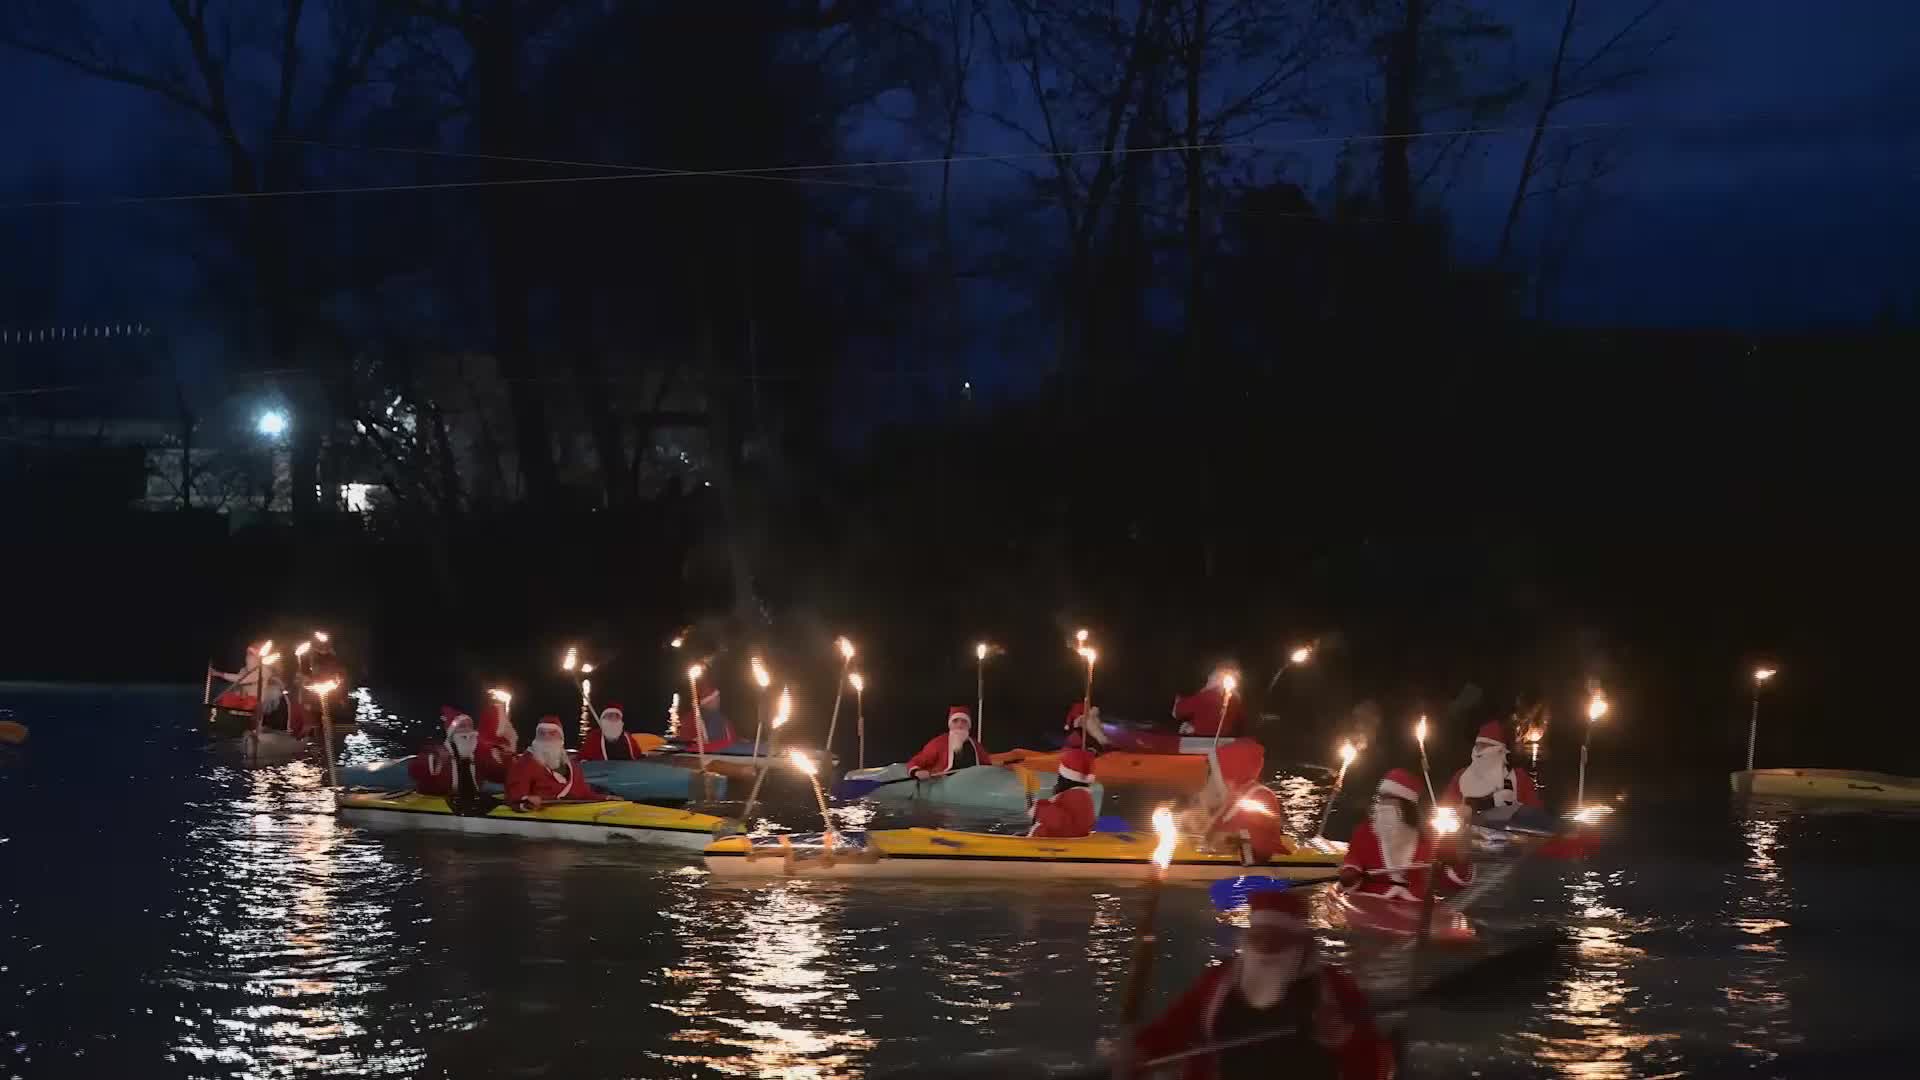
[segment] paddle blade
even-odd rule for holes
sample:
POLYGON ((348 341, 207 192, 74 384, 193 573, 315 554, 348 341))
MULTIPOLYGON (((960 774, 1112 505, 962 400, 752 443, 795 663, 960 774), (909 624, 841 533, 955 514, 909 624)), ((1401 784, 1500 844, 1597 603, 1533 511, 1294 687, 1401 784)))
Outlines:
POLYGON ((1214 881, 1209 888, 1209 894, 1216 908, 1221 911, 1230 911, 1246 905, 1251 894, 1258 892, 1283 890, 1292 887, 1291 880, 1258 875, 1250 875, 1233 878, 1225 878, 1214 881))
POLYGON ((1576 834, 1555 837, 1543 842, 1536 852, 1539 857, 1552 860, 1573 861, 1583 860, 1599 848, 1601 842, 1601 838, 1576 834))
POLYGON ((833 788, 831 794, 836 800, 851 801, 862 799, 884 783, 884 781, 872 780, 840 780, 833 788))
POLYGON ((1097 818, 1092 831, 1099 833, 1128 833, 1134 831, 1133 828, 1125 818, 1117 816, 1102 816, 1097 818))

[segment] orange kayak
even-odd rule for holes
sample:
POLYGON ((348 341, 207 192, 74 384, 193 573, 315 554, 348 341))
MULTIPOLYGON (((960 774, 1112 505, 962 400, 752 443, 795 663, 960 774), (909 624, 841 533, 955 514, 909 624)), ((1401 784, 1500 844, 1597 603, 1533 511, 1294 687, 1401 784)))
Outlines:
MULTIPOLYGON (((1096 758, 1094 777, 1106 786, 1138 785, 1175 788, 1186 792, 1197 791, 1207 782, 1209 761, 1204 754, 1141 753, 1124 751, 1109 751, 1096 758)), ((1052 772, 1057 769, 1061 752, 1018 749, 993 755, 993 763, 1038 772, 1052 772)))

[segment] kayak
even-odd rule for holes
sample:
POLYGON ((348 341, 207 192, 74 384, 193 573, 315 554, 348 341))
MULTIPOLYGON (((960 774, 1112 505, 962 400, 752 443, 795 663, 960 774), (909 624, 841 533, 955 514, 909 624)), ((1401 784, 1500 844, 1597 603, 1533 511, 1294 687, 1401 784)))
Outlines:
MULTIPOLYGON (((678 767, 649 760, 627 761, 586 761, 581 763, 587 779, 598 790, 631 801, 686 800, 702 797, 695 774, 678 767)), ((412 789, 414 782, 408 771, 411 756, 364 764, 340 767, 342 787, 392 791, 412 789)), ((724 798, 727 782, 722 776, 712 776, 711 798, 724 798)), ((489 784, 485 787, 496 794, 502 790, 501 784, 489 784)))
MULTIPOLYGON (((1384 897, 1373 894, 1336 890, 1329 911, 1330 918, 1352 930, 1398 938, 1417 938, 1421 920, 1422 903, 1384 897)), ((1475 931, 1464 915, 1442 901, 1433 906, 1430 941, 1436 944, 1458 945, 1473 942, 1476 937, 1475 931)))
MULTIPOLYGON (((1035 799, 1050 797, 1059 777, 1020 768, 975 765, 923 781, 912 780, 905 764, 849 771, 844 779, 850 782, 880 782, 862 797, 886 806, 941 808, 1009 814, 1025 812, 1035 799)), ((1104 796, 1102 785, 1095 783, 1087 787, 1097 812, 1104 796)))
MULTIPOLYGON (((707 869, 718 877, 863 877, 884 878, 983 877, 1087 878, 1103 880, 1148 880, 1155 872, 1150 859, 1157 840, 1149 833, 1098 833, 1082 838, 1056 839, 920 828, 839 834, 830 853, 819 835, 747 837, 736 835, 716 840, 703 850, 707 869)), ((1293 880, 1326 878, 1337 872, 1341 856, 1307 849, 1248 868, 1236 854, 1210 852, 1183 841, 1175 850, 1166 880, 1207 881, 1255 872, 1293 880)))
MULTIPOLYGON (((229 737, 242 736, 254 726, 254 716, 253 712, 235 711, 214 706, 209 709, 208 730, 216 736, 229 737)), ((334 736, 336 740, 360 730, 356 720, 336 718, 331 721, 334 736)), ((266 730, 284 733, 284 728, 270 728, 266 730)))
POLYGON ((593 842, 629 842, 697 851, 709 844, 722 818, 622 800, 607 800, 551 803, 535 811, 521 812, 496 804, 485 814, 457 814, 443 797, 416 794, 341 793, 336 795, 336 814, 348 823, 382 831, 426 830, 593 842))
MULTIPOLYGON (((1107 786, 1146 785, 1171 788, 1185 792, 1197 791, 1206 783, 1209 769, 1208 760, 1204 753, 1144 753, 1125 751, 1108 751, 1096 757, 1094 777, 1107 786)), ((1056 771, 1061 755, 1060 751, 1042 752, 1024 749, 1016 749, 994 756, 994 763, 1042 773, 1056 771)), ((1198 740, 1211 746, 1211 739, 1198 740)))
MULTIPOLYGON (((761 768, 779 769, 791 767, 791 760, 784 749, 776 754, 753 755, 750 742, 741 749, 707 753, 706 759, 708 772, 724 777, 750 783, 761 768)), ((698 771, 700 764, 699 753, 669 743, 670 749, 655 758, 662 763, 681 769, 698 771)), ((808 750, 810 756, 819 757, 815 751, 808 750)))
POLYGON ((1731 776, 1731 787, 1735 794, 1892 803, 1920 803, 1920 779, 1873 772, 1830 769, 1801 769, 1781 768, 1734 772, 1731 776))

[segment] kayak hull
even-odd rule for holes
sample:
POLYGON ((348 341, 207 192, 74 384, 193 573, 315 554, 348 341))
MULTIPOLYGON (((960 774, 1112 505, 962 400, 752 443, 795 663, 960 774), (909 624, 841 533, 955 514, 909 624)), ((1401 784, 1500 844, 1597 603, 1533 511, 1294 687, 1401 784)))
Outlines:
MULTIPOLYGON (((1208 758, 1203 754, 1168 754, 1110 751, 1097 756, 1094 774, 1096 779, 1106 786, 1154 786, 1189 792, 1197 791, 1206 783, 1208 775, 1208 758)), ((1041 773, 1050 773, 1057 769, 1061 754, 1057 752, 1039 752, 1028 750, 1015 750, 994 756, 995 764, 1008 765, 1041 773)))
MULTIPOLYGON (((214 735, 224 737, 239 737, 253 728, 254 716, 249 712, 238 712, 213 706, 209 711, 208 730, 214 735)), ((334 719, 331 724, 336 741, 359 730, 357 721, 349 719, 334 719)), ((270 728, 269 730, 285 734, 284 729, 270 728)))
POLYGON ((524 813, 500 805, 483 815, 456 814, 442 797, 415 794, 343 793, 336 795, 336 813, 344 822, 379 831, 433 831, 483 835, 504 835, 588 843, 631 843, 699 852, 709 844, 721 818, 619 800, 555 804, 524 813))
MULTIPOLYGON (((707 755, 707 771, 734 781, 751 783, 757 771, 763 768, 777 769, 790 766, 790 760, 783 752, 778 755, 763 755, 716 753, 707 755)), ((654 760, 679 769, 697 771, 700 767, 700 757, 696 752, 670 751, 659 755, 654 760)))
MULTIPOLYGON (((715 876, 745 878, 807 877, 901 879, 948 878, 989 878, 1090 879, 1106 881, 1151 880, 1156 874, 1150 858, 1156 840, 1149 834, 1095 834, 1084 838, 1054 839, 918 828, 867 832, 855 846, 838 847, 831 857, 818 842, 794 844, 787 837, 725 837, 704 848, 706 866, 715 876)), ((1209 881, 1254 873, 1293 880, 1326 879, 1337 873, 1340 856, 1308 850, 1248 868, 1236 856, 1207 852, 1183 843, 1176 850, 1164 876, 1168 881, 1209 881)))
MULTIPOLYGON (((1337 891, 1331 910, 1338 913, 1339 920, 1350 930, 1389 937, 1410 939, 1418 936, 1423 905, 1418 902, 1386 898, 1368 893, 1337 891)), ((1456 945, 1467 944, 1476 940, 1475 930, 1465 916, 1444 903, 1436 903, 1432 915, 1430 941, 1435 944, 1456 945)))
MULTIPOLYGON (((598 790, 622 799, 640 802, 661 800, 686 801, 702 797, 697 773, 652 760, 632 761, 587 761, 581 763, 589 783, 598 790)), ((408 769, 411 756, 362 765, 348 766, 340 768, 341 784, 346 787, 389 791, 411 789, 414 783, 408 769)), ((722 776, 712 776, 710 798, 724 798, 728 781, 722 776)), ((501 785, 489 784, 488 789, 498 794, 501 785)))
MULTIPOLYGON (((1059 777, 1026 769, 983 766, 965 768, 924 781, 909 780, 906 765, 898 764, 879 768, 849 771, 846 781, 879 781, 883 783, 863 796, 879 805, 897 808, 934 808, 1012 814, 1025 812, 1034 800, 1051 796, 1059 777)), ((1097 812, 1105 793, 1097 781, 1088 788, 1097 812)))
POLYGON ((1784 768, 1734 772, 1730 778, 1732 791, 1737 794, 1888 803, 1920 804, 1920 779, 1873 772, 1829 769, 1798 769, 1784 768))

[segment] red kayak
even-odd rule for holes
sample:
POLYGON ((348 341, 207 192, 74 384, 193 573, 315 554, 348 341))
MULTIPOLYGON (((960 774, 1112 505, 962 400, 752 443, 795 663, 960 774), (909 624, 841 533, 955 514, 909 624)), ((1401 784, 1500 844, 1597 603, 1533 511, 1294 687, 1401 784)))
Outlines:
MULTIPOLYGON (((1331 915, 1336 911, 1351 930, 1410 939, 1418 935, 1423 904, 1418 902, 1382 897, 1372 894, 1336 890, 1331 915)), ((1463 914, 1442 902, 1434 904, 1431 938, 1432 943, 1449 945, 1470 943, 1477 938, 1474 929, 1463 914)))

